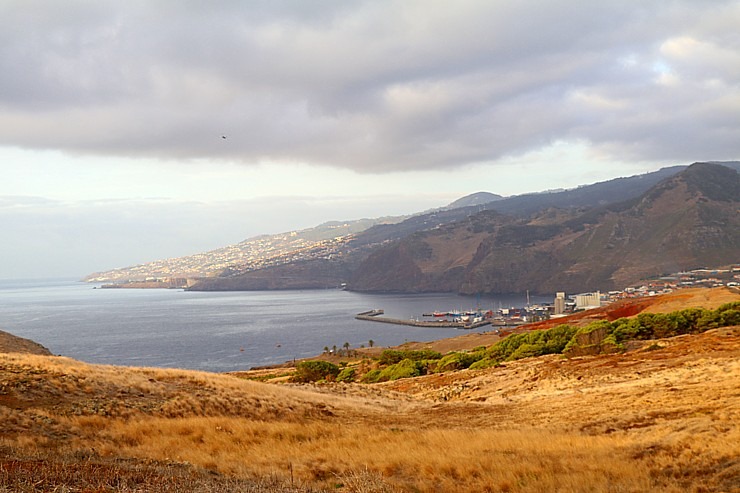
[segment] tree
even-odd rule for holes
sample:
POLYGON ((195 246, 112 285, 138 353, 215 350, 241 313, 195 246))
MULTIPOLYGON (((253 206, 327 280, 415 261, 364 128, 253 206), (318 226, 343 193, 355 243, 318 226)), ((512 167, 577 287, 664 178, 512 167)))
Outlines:
POLYGON ((326 361, 305 361, 299 363, 296 367, 296 372, 292 379, 295 382, 312 382, 322 380, 334 380, 341 370, 338 366, 326 361))
POLYGON ((343 346, 345 350, 345 355, 348 355, 349 353, 350 344, 349 342, 345 342, 343 345, 343 346))
POLYGON ((370 339, 368 342, 369 347, 372 348, 374 345, 374 340, 370 339))

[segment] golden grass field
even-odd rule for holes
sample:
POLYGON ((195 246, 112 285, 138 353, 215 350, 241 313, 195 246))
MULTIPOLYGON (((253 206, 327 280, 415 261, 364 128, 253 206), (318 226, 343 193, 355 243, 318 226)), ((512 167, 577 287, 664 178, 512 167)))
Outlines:
MULTIPOLYGON (((189 371, 88 365, 68 358, 14 353, 0 355, 0 491, 253 491, 300 492, 317 491, 372 492, 410 491, 573 492, 681 492, 740 491, 740 328, 732 327, 656 341, 634 342, 626 353, 568 359, 555 355, 514 361, 488 370, 450 372, 378 384, 271 384, 246 380, 242 376, 189 371)), ((676 307, 665 297, 654 304, 676 307)), ((725 290, 716 292, 719 299, 728 296, 725 290)))

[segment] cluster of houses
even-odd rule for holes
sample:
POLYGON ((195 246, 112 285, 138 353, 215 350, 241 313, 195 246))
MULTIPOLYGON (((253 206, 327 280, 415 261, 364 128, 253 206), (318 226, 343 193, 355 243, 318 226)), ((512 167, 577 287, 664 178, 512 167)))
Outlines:
POLYGON ((644 282, 639 285, 626 288, 622 291, 609 292, 609 297, 607 301, 614 301, 627 298, 635 298, 669 293, 679 289, 698 287, 705 287, 709 288, 726 286, 731 287, 740 287, 740 265, 734 265, 729 267, 720 269, 697 269, 675 273, 644 282))

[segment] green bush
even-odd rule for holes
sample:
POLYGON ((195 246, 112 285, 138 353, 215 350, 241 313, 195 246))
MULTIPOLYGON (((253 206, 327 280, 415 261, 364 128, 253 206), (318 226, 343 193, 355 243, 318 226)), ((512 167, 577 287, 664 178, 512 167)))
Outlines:
POLYGON ((512 361, 529 357, 534 357, 543 355, 543 346, 539 344, 532 344, 524 343, 517 348, 507 359, 512 361))
POLYGON ((629 340, 637 339, 644 334, 644 328, 641 327, 640 322, 636 319, 630 319, 622 318, 612 322, 611 332, 615 337, 616 341, 619 343, 629 340))
POLYGON ((686 321, 687 325, 685 329, 687 332, 698 326, 698 321, 702 316, 706 310, 699 308, 689 308, 682 310, 679 312, 684 319, 686 321))
POLYGON ((374 369, 365 374, 365 375, 362 380, 365 383, 376 383, 378 382, 380 377, 381 371, 380 369, 374 369))
POLYGON ((724 311, 720 314, 720 322, 721 326, 725 326, 740 325, 740 310, 731 309, 724 311))
POLYGON ((730 302, 722 305, 716 310, 721 313, 725 311, 732 310, 736 310, 740 311, 740 301, 733 301, 735 302, 730 302))
POLYGON ((561 354, 567 345, 574 336, 578 330, 576 327, 562 324, 546 331, 542 331, 543 333, 541 341, 542 347, 542 354, 561 354))
POLYGON ((296 382, 313 382, 323 380, 332 380, 336 378, 340 371, 338 366, 330 362, 318 360, 300 362, 296 366, 296 373, 293 377, 292 380, 296 382))
POLYGON ((355 378, 355 374, 356 372, 355 368, 351 367, 346 367, 340 371, 336 378, 336 382, 353 382, 355 378))
POLYGON ((485 354, 482 350, 470 353, 466 352, 453 352, 446 355, 438 361, 435 366, 435 371, 440 372, 458 370, 469 368, 474 363, 484 358, 485 354))
POLYGON ((499 361, 519 359, 524 357, 563 353, 562 352, 579 329, 568 325, 560 325, 548 330, 538 330, 509 336, 490 347, 486 352, 485 356, 490 359, 499 361))
POLYGON ((393 350, 387 349, 382 352, 379 361, 381 365, 390 365, 398 363, 405 359, 409 359, 414 361, 429 360, 434 360, 442 358, 442 356, 440 352, 429 350, 393 350))
POLYGON ((713 312, 705 312, 698 321, 697 324, 701 329, 707 330, 713 328, 740 324, 740 315, 737 314, 740 312, 740 302, 732 302, 723 305, 713 312))
POLYGON ((426 373, 426 366, 424 362, 420 361, 416 361, 409 359, 405 359, 391 366, 389 366, 381 371, 377 381, 391 381, 403 378, 417 377, 426 373))
POLYGON ((602 342, 602 346, 611 347, 615 352, 619 352, 625 350, 624 345, 617 341, 616 337, 613 333, 607 335, 602 342))

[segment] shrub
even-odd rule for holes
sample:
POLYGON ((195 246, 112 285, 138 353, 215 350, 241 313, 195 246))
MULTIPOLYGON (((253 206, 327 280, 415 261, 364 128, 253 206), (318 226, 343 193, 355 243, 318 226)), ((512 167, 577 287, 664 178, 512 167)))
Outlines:
POLYGON ((629 340, 637 339, 643 329, 641 329, 640 322, 636 319, 630 319, 622 318, 613 322, 611 331, 618 343, 629 340))
POLYGON ((529 357, 533 357, 542 355, 543 346, 538 344, 533 344, 523 343, 506 359, 511 360, 516 360, 525 358, 529 357))
POLYGON ((548 330, 539 330, 510 336, 495 344, 486 351, 486 358, 499 361, 520 359, 524 357, 562 353, 578 330, 577 328, 567 325, 560 325, 548 330))
POLYGON ((470 353, 466 352, 453 352, 446 355, 438 361, 435 366, 435 371, 439 372, 465 369, 470 367, 474 363, 484 358, 485 354, 482 350, 470 353))
POLYGON ((606 352, 619 352, 625 349, 624 345, 617 341, 616 337, 613 333, 606 336, 602 342, 602 347, 606 349, 606 352))
POLYGON ((687 324, 686 330, 687 332, 694 329, 698 326, 697 323, 702 316, 706 310, 699 308, 689 308, 682 310, 679 312, 687 324))
POLYGON ((339 367, 331 362, 317 360, 315 361, 306 361, 298 363, 296 367, 296 373, 293 377, 292 380, 296 382, 312 382, 322 380, 331 380, 337 377, 340 371, 339 367))
POLYGON ((355 378, 355 374, 356 372, 355 368, 350 367, 346 367, 340 371, 336 378, 336 382, 353 382, 355 378))
POLYGON ((720 315, 720 325, 725 326, 740 325, 740 310, 731 309, 723 311, 720 315))
POLYGON ((732 302, 720 306, 716 311, 718 326, 723 326, 740 325, 740 302, 732 302))
POLYGON ((362 380, 365 383, 374 383, 378 382, 380 377, 381 371, 380 369, 374 369, 365 374, 365 375, 362 380))
POLYGON ((405 359, 409 359, 414 361, 429 360, 434 360, 442 358, 442 356, 440 352, 429 350, 392 350, 388 349, 383 351, 379 359, 380 365, 390 365, 398 363, 405 359))
POLYGON ((390 381, 405 378, 416 377, 426 373, 426 366, 424 362, 420 361, 416 361, 409 359, 405 359, 382 370, 381 371, 377 381, 390 381))
POLYGON ((567 345, 572 339, 578 330, 577 328, 572 326, 562 324, 543 332, 542 339, 542 354, 558 354, 562 353, 567 345))

